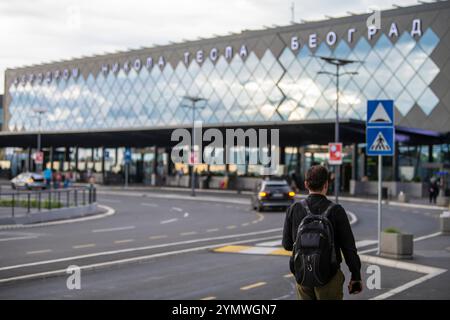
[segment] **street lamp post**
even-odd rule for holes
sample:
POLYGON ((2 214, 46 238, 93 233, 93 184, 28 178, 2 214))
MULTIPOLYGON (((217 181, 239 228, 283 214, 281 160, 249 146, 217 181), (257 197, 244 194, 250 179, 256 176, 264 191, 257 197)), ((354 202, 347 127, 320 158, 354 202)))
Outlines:
POLYGON ((191 196, 195 198, 195 174, 194 169, 195 163, 194 165, 195 159, 195 143, 196 139, 195 134, 195 112, 196 108, 198 108, 203 109, 204 107, 197 104, 198 103, 204 101, 206 101, 206 99, 201 97, 195 96, 184 96, 183 99, 187 100, 192 104, 188 105, 181 105, 184 107, 192 108, 192 130, 191 149, 190 158, 192 162, 191 167, 192 165, 191 176, 191 196))
MULTIPOLYGON (((340 73, 340 67, 349 64, 354 63, 360 61, 354 60, 341 59, 337 58, 317 56, 321 59, 328 63, 336 66, 336 72, 319 71, 318 74, 326 74, 332 76, 336 78, 336 108, 335 131, 335 142, 338 143, 340 139, 339 134, 339 82, 340 76, 345 75, 355 75, 359 73, 355 72, 348 72, 340 73)), ((335 177, 334 186, 335 202, 338 203, 338 199, 340 184, 340 165, 335 165, 335 177)))
MULTIPOLYGON (((41 115, 47 112, 47 109, 43 107, 38 107, 32 110, 36 113, 37 113, 38 117, 38 125, 37 144, 37 152, 40 152, 41 150, 41 115)), ((36 165, 36 170, 39 174, 42 170, 42 164, 38 165, 40 166, 36 165)))

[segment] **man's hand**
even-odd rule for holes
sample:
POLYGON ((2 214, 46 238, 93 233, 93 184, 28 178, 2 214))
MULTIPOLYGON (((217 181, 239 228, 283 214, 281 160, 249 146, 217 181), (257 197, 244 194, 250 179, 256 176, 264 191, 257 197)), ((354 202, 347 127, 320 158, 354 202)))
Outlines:
POLYGON ((357 294, 363 291, 363 286, 362 281, 356 281, 352 280, 349 282, 348 289, 350 294, 357 294))

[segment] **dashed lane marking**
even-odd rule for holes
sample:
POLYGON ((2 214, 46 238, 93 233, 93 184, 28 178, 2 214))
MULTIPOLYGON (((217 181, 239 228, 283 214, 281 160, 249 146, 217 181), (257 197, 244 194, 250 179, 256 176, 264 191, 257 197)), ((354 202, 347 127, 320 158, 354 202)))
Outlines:
POLYGON ((246 222, 248 223, 242 223, 241 226, 247 226, 251 223, 246 222))
POLYGON ((166 224, 178 221, 178 218, 174 218, 172 219, 164 220, 159 223, 161 224, 166 224))
POLYGON ((225 228, 229 229, 234 229, 237 227, 234 225, 230 225, 225 228))
POLYGON ((75 249, 78 249, 91 248, 96 246, 96 244, 91 243, 89 244, 75 245, 71 248, 75 249))
POLYGON ((177 207, 172 207, 171 209, 175 211, 182 212, 183 210, 181 208, 177 207))
POLYGON ((135 229, 135 226, 125 226, 123 227, 108 228, 102 229, 95 229, 91 231, 94 233, 99 233, 106 232, 119 231, 135 229))
POLYGON ((267 284, 266 282, 259 282, 245 286, 241 287, 240 290, 244 291, 252 289, 263 286, 267 284))
POLYGON ((207 229, 206 232, 209 233, 213 232, 217 232, 220 230, 218 228, 215 228, 211 229, 207 229))
POLYGON ((52 250, 50 249, 46 249, 42 250, 30 251, 26 252, 27 255, 30 255, 39 254, 52 252, 52 250))
POLYGON ((193 235, 197 234, 197 232, 193 231, 192 232, 188 232, 180 233, 180 236, 184 236, 193 235))
POLYGON ((199 300, 214 300, 218 298, 214 296, 209 296, 207 297, 202 298, 199 300))
POLYGON ((149 239, 152 240, 167 238, 167 235, 158 235, 154 236, 150 236, 149 239))
POLYGON ((113 242, 116 244, 120 244, 134 242, 134 239, 124 239, 122 240, 117 240, 113 242))

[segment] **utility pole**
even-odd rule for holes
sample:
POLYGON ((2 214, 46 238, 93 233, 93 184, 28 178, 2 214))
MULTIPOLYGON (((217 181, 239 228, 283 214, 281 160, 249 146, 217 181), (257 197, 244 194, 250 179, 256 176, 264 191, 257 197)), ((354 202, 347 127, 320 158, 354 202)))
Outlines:
POLYGON ((195 143, 196 139, 195 132, 195 119, 196 115, 195 112, 196 108, 198 108, 202 109, 206 106, 202 106, 197 103, 201 102, 206 101, 206 99, 201 97, 195 96, 185 96, 182 98, 190 102, 190 104, 188 105, 181 105, 184 107, 192 108, 192 127, 191 148, 190 159, 192 171, 191 169, 191 196, 195 198, 195 143))
MULTIPOLYGON (((336 69, 335 73, 326 71, 319 71, 318 74, 326 74, 332 76, 336 78, 336 106, 335 129, 335 142, 338 143, 340 139, 339 134, 339 93, 340 91, 339 86, 339 82, 340 76, 345 75, 357 75, 357 72, 348 72, 340 73, 340 67, 353 63, 360 62, 356 60, 352 60, 342 59, 330 57, 326 57, 318 56, 318 57, 326 62, 326 63, 334 65, 336 69)), ((339 192, 340 184, 340 165, 335 165, 335 175, 334 188, 335 202, 338 203, 339 192)))
MULTIPOLYGON (((38 115, 38 124, 37 143, 37 153, 40 153, 41 151, 41 118, 42 114, 46 113, 47 111, 48 110, 44 107, 37 107, 32 110, 38 115)), ((36 163, 36 170, 38 173, 42 172, 42 163, 38 165, 36 163)))

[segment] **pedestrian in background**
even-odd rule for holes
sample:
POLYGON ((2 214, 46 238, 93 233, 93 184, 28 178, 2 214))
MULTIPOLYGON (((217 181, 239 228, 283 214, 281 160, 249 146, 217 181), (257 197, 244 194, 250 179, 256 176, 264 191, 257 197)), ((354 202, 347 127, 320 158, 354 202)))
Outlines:
POLYGON ((46 168, 43 173, 46 184, 46 188, 48 188, 48 190, 51 186, 52 176, 52 171, 48 165, 47 164, 46 168))
POLYGON ((438 182, 436 178, 432 177, 430 180, 429 187, 429 202, 432 203, 436 204, 437 197, 439 193, 439 186, 438 182))

